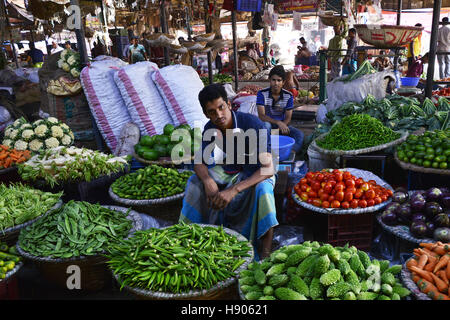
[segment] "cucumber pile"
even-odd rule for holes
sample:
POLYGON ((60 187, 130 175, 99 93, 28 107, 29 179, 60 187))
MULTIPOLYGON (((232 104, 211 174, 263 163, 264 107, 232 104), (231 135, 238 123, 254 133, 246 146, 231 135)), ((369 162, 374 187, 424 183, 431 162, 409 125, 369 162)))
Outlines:
POLYGON ((410 135, 404 143, 397 147, 397 155, 399 160, 408 163, 425 168, 444 169, 450 169, 450 129, 444 130, 426 131, 424 134, 419 136, 415 135, 410 135))
POLYGON ((16 265, 22 259, 18 255, 14 246, 13 247, 9 247, 4 243, 0 243, 0 281, 5 278, 7 273, 14 269, 16 265))
POLYGON ((151 165, 145 168, 137 170, 136 172, 125 175, 116 180, 111 186, 112 191, 121 198, 141 200, 163 198, 179 194, 184 192, 187 181, 193 172, 189 171, 179 172, 175 169, 167 168, 155 165, 151 165))

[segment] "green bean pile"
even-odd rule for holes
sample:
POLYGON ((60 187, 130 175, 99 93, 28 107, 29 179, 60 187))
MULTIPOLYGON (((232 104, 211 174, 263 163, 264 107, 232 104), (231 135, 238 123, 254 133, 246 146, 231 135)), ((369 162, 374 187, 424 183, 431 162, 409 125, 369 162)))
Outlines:
POLYGON ((53 212, 29 226, 21 230, 19 237, 19 245, 23 250, 32 255, 41 257, 62 258, 78 257, 84 255, 95 255, 105 251, 108 246, 115 243, 128 236, 132 226, 132 222, 126 218, 127 214, 105 208, 97 204, 91 204, 87 202, 80 202, 71 200, 61 208, 53 212))
POLYGON ((366 114, 352 114, 342 119, 342 121, 333 126, 330 132, 322 139, 317 141, 317 145, 322 148, 329 150, 354 150, 376 146, 388 143, 401 137, 401 133, 397 133, 383 125, 381 121, 366 114))
POLYGON ((136 232, 133 238, 121 241, 120 245, 114 245, 109 249, 110 253, 108 263, 115 274, 119 275, 121 283, 121 290, 125 285, 135 288, 172 293, 184 293, 194 289, 208 289, 219 282, 236 275, 234 271, 246 261, 242 257, 249 256, 250 247, 247 242, 237 240, 237 238, 224 232, 223 228, 204 227, 194 224, 188 225, 183 222, 165 229, 152 229, 136 232))
POLYGON ((140 169, 135 172, 125 175, 116 180, 111 186, 112 191, 121 198, 141 200, 163 198, 179 194, 184 192, 187 181, 193 173, 190 171, 178 172, 177 170, 169 168, 165 168, 155 165, 150 165, 143 169, 140 169))
POLYGON ((34 189, 20 183, 8 185, 0 184, 0 231, 19 225, 36 218, 51 209, 59 200, 62 195, 62 193, 55 194, 34 189))

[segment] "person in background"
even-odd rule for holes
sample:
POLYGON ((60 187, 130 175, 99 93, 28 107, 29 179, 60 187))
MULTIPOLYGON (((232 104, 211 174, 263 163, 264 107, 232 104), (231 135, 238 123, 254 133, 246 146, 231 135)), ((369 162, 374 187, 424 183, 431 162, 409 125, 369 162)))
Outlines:
POLYGON ((342 62, 343 70, 342 74, 345 75, 354 73, 357 69, 357 55, 356 48, 357 44, 356 35, 356 30, 355 28, 351 28, 348 32, 347 47, 347 53, 342 62))
POLYGON ((450 52, 450 26, 448 25, 449 21, 449 17, 445 17, 441 20, 444 25, 438 30, 438 37, 437 52, 447 52, 446 54, 438 54, 437 56, 439 67, 439 73, 440 79, 444 79, 450 77, 450 56, 448 52, 450 52))
POLYGON ((293 126, 288 126, 291 120, 294 107, 292 92, 283 89, 286 79, 286 73, 282 65, 278 65, 271 69, 269 75, 270 87, 258 91, 257 96, 256 104, 259 118, 264 122, 266 127, 269 131, 272 129, 279 129, 281 135, 288 135, 296 141, 292 149, 295 153, 300 152, 303 142, 304 133, 293 126))
POLYGON ((340 76, 341 72, 341 67, 342 67, 341 63, 342 59, 341 59, 343 43, 347 35, 348 31, 348 27, 344 20, 339 24, 334 26, 334 31, 335 35, 329 42, 328 50, 336 50, 334 51, 328 51, 328 55, 330 59, 331 65, 330 79, 334 79, 340 76))
POLYGON ((312 53, 315 54, 319 51, 322 46, 322 44, 320 40, 320 35, 316 35, 313 41, 310 45, 312 53))
POLYGON ((284 89, 291 92, 295 101, 298 95, 299 84, 298 80, 295 75, 295 73, 291 70, 286 72, 286 79, 282 89, 284 89))
POLYGON ((66 41, 64 45, 64 49, 71 50, 72 50, 72 49, 70 41, 66 41))
POLYGON ((256 59, 254 60, 258 60, 259 56, 256 50, 255 51, 255 47, 253 43, 247 45, 247 55, 251 58, 256 59))
MULTIPOLYGON (((407 51, 406 55, 408 60, 408 68, 410 68, 413 63, 417 60, 421 50, 422 44, 421 45, 422 31, 413 41, 409 43, 407 47, 407 51)), ((417 27, 422 27, 422 24, 418 23, 414 26, 417 27)))
POLYGON ((130 64, 134 64, 134 63, 147 60, 147 55, 144 46, 140 44, 139 43, 138 37, 134 36, 132 40, 132 44, 129 46, 128 59, 130 64))
POLYGON ((52 41, 52 45, 51 54, 52 55, 63 50, 63 48, 62 48, 54 41, 52 41))
POLYGON ((41 68, 43 64, 44 60, 44 53, 40 50, 36 48, 34 42, 30 42, 29 47, 31 48, 30 49, 27 53, 27 62, 34 68, 41 68))
POLYGON ((214 59, 216 69, 218 69, 218 71, 220 74, 223 68, 223 66, 221 54, 222 50, 219 50, 216 55, 215 61, 214 59))
POLYGON ((298 65, 310 65, 310 57, 313 55, 307 45, 307 43, 304 37, 299 38, 301 45, 302 46, 298 46, 298 50, 296 55, 295 58, 295 64, 298 65))
MULTIPOLYGON (((424 65, 428 63, 429 61, 429 56, 427 52, 422 58, 418 59, 409 67, 407 72, 406 77, 420 78, 423 73, 424 65)), ((427 82, 423 79, 420 79, 418 84, 417 87, 423 89, 425 86, 425 82, 427 82)))
POLYGON ((271 255, 273 236, 273 227, 278 225, 273 189, 275 182, 275 172, 271 152, 271 143, 270 134, 260 119, 252 114, 233 111, 225 89, 221 84, 212 84, 203 88, 198 96, 203 112, 209 120, 204 127, 201 150, 201 161, 196 161, 194 165, 195 174, 190 177, 186 186, 184 198, 179 220, 188 223, 203 223, 223 226, 237 231, 249 240, 255 248, 255 260, 261 260, 271 255), (229 144, 230 139, 236 139, 235 131, 245 134, 256 132, 256 140, 253 144, 251 139, 244 139, 242 144, 229 144), (225 157, 221 163, 208 163, 213 152, 210 145, 222 150, 225 157), (205 136, 214 131, 212 139, 205 136))
POLYGON ((264 26, 262 34, 263 48, 264 67, 267 68, 271 66, 271 63, 269 55, 270 49, 269 45, 270 43, 270 37, 269 28, 266 24, 266 26, 264 26))
MULTIPOLYGON (((384 70, 389 68, 393 68, 393 65, 388 56, 380 56, 376 58, 373 64, 373 66, 376 70, 380 71, 384 71, 384 70)), ((381 55, 385 55, 387 53, 383 50, 381 50, 379 54, 381 55)))

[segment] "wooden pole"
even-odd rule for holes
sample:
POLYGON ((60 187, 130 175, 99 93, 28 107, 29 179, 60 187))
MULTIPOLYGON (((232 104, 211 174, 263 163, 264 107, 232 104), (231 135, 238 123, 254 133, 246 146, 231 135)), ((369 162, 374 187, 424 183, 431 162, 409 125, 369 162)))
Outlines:
MULTIPOLYGON (((165 0, 161 0, 161 4, 160 9, 161 10, 160 14, 162 31, 164 33, 168 33, 168 29, 166 16, 165 7, 165 0)), ((164 50, 164 54, 165 64, 166 66, 170 65, 170 61, 169 52, 167 47, 164 47, 163 50, 164 50)))
POLYGON ((402 0, 398 0, 397 18, 397 25, 401 25, 401 21, 402 5, 402 0))
MULTIPOLYGON (((81 20, 79 25, 81 25, 79 29, 75 28, 75 35, 76 33, 78 51, 80 55, 80 60, 82 68, 86 66, 88 63, 88 58, 85 39, 84 24, 83 26, 82 16, 78 17, 81 20)), ((70 0, 70 4, 79 8, 81 13, 81 9, 79 0, 70 0)))
MULTIPOLYGON (((10 41, 12 49, 13 55, 14 61, 15 59, 16 68, 19 68, 18 62, 13 39, 10 24, 9 19, 4 1, 0 1, 1 2, 2 10, 4 13, 6 21, 6 25, 9 31, 10 37, 10 41)), ((1 39, 3 44, 3 40, 5 39, 1 39)))
MULTIPOLYGON (((208 15, 209 7, 209 0, 205 0, 203 1, 204 5, 205 27, 205 33, 210 33, 211 31, 211 27, 210 20, 208 15)), ((209 83, 212 84, 213 82, 213 78, 212 61, 211 52, 210 50, 207 54, 208 71, 209 83)))
POLYGON ((108 55, 112 55, 111 52, 110 47, 109 47, 107 42, 107 38, 109 38, 109 34, 107 22, 106 14, 104 10, 104 4, 102 0, 100 0, 101 4, 101 11, 103 22, 102 26, 104 29, 104 31, 106 34, 107 35, 105 43, 106 51, 106 52, 108 55))
POLYGON ((434 2, 433 11, 432 26, 430 44, 429 57, 427 75, 425 93, 426 97, 431 98, 432 96, 432 92, 434 81, 434 75, 436 55, 437 45, 437 40, 439 24, 440 12, 441 8, 442 0, 435 0, 434 2))
POLYGON ((238 76, 238 64, 237 41, 236 22, 236 13, 234 10, 231 12, 232 24, 232 28, 233 44, 233 48, 234 66, 235 86, 235 90, 237 93, 238 89, 238 81, 239 83, 238 76))

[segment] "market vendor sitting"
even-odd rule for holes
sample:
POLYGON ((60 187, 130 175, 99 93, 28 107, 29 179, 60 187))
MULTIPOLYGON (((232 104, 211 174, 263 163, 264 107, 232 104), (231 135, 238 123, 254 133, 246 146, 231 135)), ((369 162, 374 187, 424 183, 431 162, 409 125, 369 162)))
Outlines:
MULTIPOLYGON (((406 77, 420 78, 423 72, 424 66, 424 64, 427 64, 429 60, 429 56, 427 52, 424 56, 414 62, 408 69, 406 77)), ((416 86, 419 88, 424 88, 424 84, 425 80, 421 79, 418 85, 416 86)))
POLYGON ((30 49, 27 53, 27 62, 34 68, 41 68, 43 64, 44 60, 44 53, 40 50, 36 48, 34 42, 30 42, 29 47, 31 48, 30 49))
POLYGON ((251 241, 255 248, 255 252, 261 259, 270 255, 273 236, 273 228, 278 224, 273 191, 275 180, 270 144, 270 132, 265 129, 264 123, 255 116, 249 113, 233 112, 225 90, 221 84, 211 84, 202 89, 199 94, 199 100, 205 114, 209 121, 204 128, 200 160, 197 153, 194 165, 195 174, 190 178, 187 184, 180 217, 180 221, 191 223, 204 223, 224 226, 237 231, 251 241), (225 157, 224 161, 217 160, 217 151, 213 151, 214 146, 222 150, 225 157), (211 153, 215 153, 215 163, 209 163, 211 153), (254 135, 254 139, 249 136, 254 135))
POLYGON ((286 79, 286 73, 283 66, 279 65, 271 69, 269 75, 270 87, 259 91, 257 94, 257 98, 256 103, 258 111, 258 115, 261 120, 265 122, 265 125, 268 130, 275 129, 279 129, 281 134, 290 136, 296 141, 292 149, 296 153, 301 150, 304 135, 302 131, 292 126, 289 126, 294 108, 293 97, 292 93, 282 88, 284 87, 286 79))

